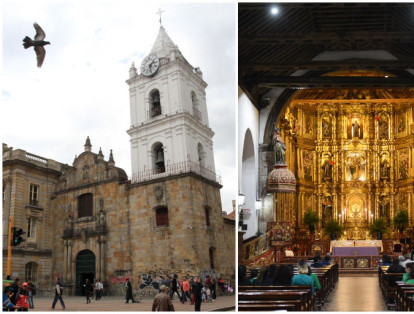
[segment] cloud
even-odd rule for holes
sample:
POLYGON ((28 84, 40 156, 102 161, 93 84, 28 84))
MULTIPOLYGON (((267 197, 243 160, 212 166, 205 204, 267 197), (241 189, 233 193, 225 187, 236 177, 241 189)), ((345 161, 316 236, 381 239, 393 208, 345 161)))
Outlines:
POLYGON ((216 134, 213 139, 214 144, 216 169, 222 173, 224 186, 221 192, 223 210, 231 210, 231 201, 236 195, 235 140, 235 107, 236 93, 235 70, 235 6, 230 3, 182 3, 122 2, 17 2, 3 2, 3 68, 2 117, 3 143, 44 157, 71 164, 75 155, 81 154, 87 135, 91 138, 94 153, 102 147, 105 157, 109 157, 109 150, 113 149, 116 165, 124 169, 130 176, 131 168, 129 135, 125 132, 130 127, 128 87, 126 83, 130 64, 134 62, 137 68, 152 47, 159 30, 159 17, 155 14, 161 6, 164 11, 162 22, 167 32, 190 63, 201 68, 208 86, 206 90, 210 126, 216 134), (33 21, 39 23, 45 31, 51 45, 46 46, 46 57, 41 69, 37 69, 35 53, 32 48, 25 50, 22 45, 22 39, 26 36, 34 37, 33 21))

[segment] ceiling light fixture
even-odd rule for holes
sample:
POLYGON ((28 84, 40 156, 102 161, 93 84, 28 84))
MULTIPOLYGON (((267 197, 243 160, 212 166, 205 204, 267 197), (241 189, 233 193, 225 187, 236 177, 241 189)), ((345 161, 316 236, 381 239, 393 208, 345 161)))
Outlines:
POLYGON ((274 7, 272 9, 271 7, 271 12, 273 15, 277 15, 279 12, 278 8, 274 7))

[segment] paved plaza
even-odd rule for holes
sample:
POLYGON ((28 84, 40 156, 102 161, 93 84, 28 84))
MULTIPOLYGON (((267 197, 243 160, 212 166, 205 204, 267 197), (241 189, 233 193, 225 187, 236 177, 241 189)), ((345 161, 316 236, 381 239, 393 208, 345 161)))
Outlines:
MULTIPOLYGON (((64 300, 66 307, 65 312, 68 311, 151 311, 152 308, 153 298, 145 298, 139 303, 133 303, 125 304, 125 298, 121 296, 112 296, 104 297, 98 301, 92 300, 91 304, 86 304, 86 300, 85 297, 73 296, 64 296, 64 300)), ((228 310, 234 311, 235 301, 235 295, 230 296, 218 296, 216 301, 205 303, 204 301, 201 306, 201 311, 230 311, 228 310)), ((51 309, 51 305, 53 301, 53 297, 39 296, 35 296, 34 300, 35 308, 29 311, 63 311, 59 301, 56 305, 54 310, 51 309)), ((177 311, 194 311, 194 305, 190 305, 190 303, 181 304, 177 297, 172 301, 176 312, 177 311)))

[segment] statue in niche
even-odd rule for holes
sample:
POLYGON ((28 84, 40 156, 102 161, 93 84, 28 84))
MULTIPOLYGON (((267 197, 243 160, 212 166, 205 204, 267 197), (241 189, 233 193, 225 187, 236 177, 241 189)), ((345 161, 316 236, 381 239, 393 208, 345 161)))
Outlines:
POLYGON ((331 129, 331 124, 328 119, 323 119, 322 122, 322 128, 323 138, 331 138, 332 134, 331 129))
POLYGON ((286 165, 286 158, 285 156, 286 146, 284 141, 280 135, 280 130, 279 128, 275 128, 272 141, 273 145, 273 149, 275 157, 275 165, 286 165))
POLYGON ((312 153, 308 151, 304 151, 303 153, 304 169, 304 176, 305 180, 310 181, 312 181, 312 153))
POLYGON ((390 173, 390 165, 387 159, 383 159, 385 160, 381 163, 380 174, 380 178, 385 179, 389 179, 390 173))
POLYGON ((73 215, 69 215, 67 218, 66 229, 68 230, 72 230, 74 226, 74 220, 72 216, 73 215))
POLYGON ((406 179, 408 176, 408 151, 400 151, 399 154, 399 178, 402 179, 406 179))
POLYGON ((310 116, 306 116, 305 121, 305 130, 306 134, 312 134, 312 123, 311 118, 310 116))
POLYGON ((326 180, 330 180, 332 177, 332 166, 328 160, 325 160, 322 167, 323 169, 323 178, 326 180))
POLYGON ((325 196, 325 198, 322 203, 323 221, 325 226, 332 218, 332 201, 331 196, 325 196))
POLYGON ((105 223, 105 215, 103 210, 100 210, 100 212, 98 218, 98 224, 100 225, 104 225, 105 223))
POLYGON ((398 128, 398 133, 404 132, 405 130, 405 123, 404 119, 403 114, 400 114, 398 117, 398 124, 397 122, 398 128))
POLYGON ((358 122, 358 120, 354 120, 354 122, 352 124, 352 137, 356 137, 359 138, 360 136, 360 126, 358 122))
POLYGON ((379 132, 380 138, 384 139, 388 139, 388 125, 387 118, 384 117, 379 120, 379 132))
POLYGON ((348 157, 346 162, 347 168, 347 176, 348 180, 346 181, 355 180, 361 180, 364 178, 361 178, 363 171, 364 164, 365 164, 363 159, 360 155, 356 154, 348 157))
POLYGON ((380 217, 384 217, 388 219, 389 217, 389 212, 390 206, 389 201, 386 197, 382 197, 380 200, 379 205, 380 213, 380 217))

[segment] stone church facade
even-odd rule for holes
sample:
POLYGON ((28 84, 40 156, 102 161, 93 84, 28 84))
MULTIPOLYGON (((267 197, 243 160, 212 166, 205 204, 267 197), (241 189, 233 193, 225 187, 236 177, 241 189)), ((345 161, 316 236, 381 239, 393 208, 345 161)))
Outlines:
POLYGON ((146 279, 150 274, 153 281, 160 283, 167 275, 192 276, 211 274, 234 285, 235 263, 235 220, 222 212, 220 193, 221 181, 215 174, 212 143, 213 132, 208 126, 204 87, 208 86, 202 79, 201 71, 188 63, 162 27, 151 54, 160 60, 159 67, 149 76, 138 74, 133 64, 130 71, 131 124, 130 128, 133 175, 130 179, 123 169, 116 167, 111 149, 107 162, 100 148, 98 153, 93 153, 91 140, 87 138, 83 152, 77 156, 71 166, 3 145, 3 273, 6 273, 8 221, 14 216, 14 225, 30 231, 25 242, 12 250, 13 256, 12 276, 35 280, 40 292, 50 291, 55 276, 61 277, 70 294, 82 294, 81 285, 85 279, 102 280, 108 294, 123 294, 126 278, 131 278, 134 288, 150 286, 146 279))

